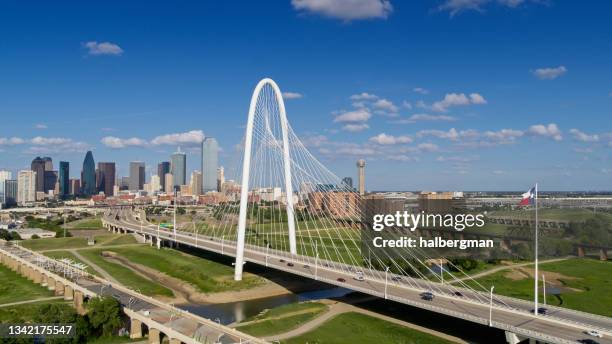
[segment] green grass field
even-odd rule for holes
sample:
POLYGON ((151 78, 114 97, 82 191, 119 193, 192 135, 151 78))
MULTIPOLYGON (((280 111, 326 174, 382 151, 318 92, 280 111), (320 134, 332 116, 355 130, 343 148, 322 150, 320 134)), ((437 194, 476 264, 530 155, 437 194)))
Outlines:
MULTIPOLYGON (((21 242, 22 246, 35 251, 40 251, 64 249, 77 249, 91 247, 87 245, 87 237, 67 237, 65 238, 49 238, 43 239, 25 240, 21 242)), ((130 235, 108 234, 95 236, 96 246, 113 244, 114 245, 133 243, 137 241, 130 235)))
POLYGON ((131 235, 127 234, 129 235, 119 235, 116 237, 109 240, 105 240, 105 241, 100 243, 100 246, 120 245, 131 244, 136 244, 137 242, 135 238, 131 235))
POLYGON ((328 307, 324 304, 313 302, 307 302, 303 303, 297 303, 285 305, 271 309, 261 314, 245 320, 244 322, 253 321, 260 321, 258 322, 237 327, 238 330, 252 335, 258 337, 266 336, 283 333, 291 330, 315 318, 326 311, 328 307), (297 313, 292 315, 290 313, 297 313))
POLYGON ((54 293, 46 288, 34 283, 11 270, 7 267, 3 265, 0 265, 0 304, 10 303, 34 299, 37 298, 50 297, 54 295, 54 293))
POLYGON ((153 295, 172 296, 173 294, 170 290, 137 274, 128 268, 116 263, 107 260, 100 255, 104 249, 88 249, 86 250, 79 250, 79 253, 89 260, 103 269, 111 275, 122 284, 130 288, 139 290, 144 294, 151 296, 153 295))
POLYGON ((99 229, 103 228, 102 226, 102 222, 100 217, 88 217, 90 218, 81 219, 76 221, 70 222, 66 224, 66 228, 74 230, 86 230, 99 229))
POLYGON ((25 323, 31 321, 36 315, 39 311, 40 307, 46 304, 59 303, 64 303, 69 304, 69 302, 63 300, 59 300, 44 301, 33 303, 4 307, 0 307, 0 323, 25 323))
MULTIPOLYGON (((557 297, 553 295, 547 295, 547 303, 554 305, 607 316, 612 316, 612 267, 612 262, 606 262, 589 259, 572 259, 559 262, 540 264, 541 271, 560 273, 564 276, 559 279, 564 287, 571 288, 577 291, 567 290, 557 297)), ((502 271, 477 279, 485 287, 495 285, 495 293, 533 301, 534 295, 533 289, 534 281, 531 277, 516 280, 506 277, 507 271, 502 271)))
POLYGON ((158 249, 143 245, 144 246, 133 246, 122 248, 115 248, 109 249, 126 258, 133 262, 155 269, 168 275, 185 281, 193 285, 197 288, 206 293, 248 289, 263 283, 264 280, 254 275, 249 274, 245 274, 242 281, 237 282, 233 280, 234 269, 230 266, 201 258, 193 255, 185 254, 175 250, 169 249, 158 249))
POLYGON ((338 315, 312 331, 282 342, 289 344, 301 344, 305 343, 316 344, 341 344, 345 343, 358 344, 383 343, 420 344, 435 344, 450 343, 450 342, 434 336, 359 313, 350 312, 338 315))

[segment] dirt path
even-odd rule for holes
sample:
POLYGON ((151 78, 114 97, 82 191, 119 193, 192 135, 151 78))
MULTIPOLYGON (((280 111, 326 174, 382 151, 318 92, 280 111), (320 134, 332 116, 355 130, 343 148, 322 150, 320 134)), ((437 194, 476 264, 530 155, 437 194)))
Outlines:
POLYGON ((329 311, 304 324, 301 326, 292 330, 281 334, 266 337, 262 338, 269 341, 278 341, 298 336, 313 330, 322 325, 332 318, 340 314, 350 312, 354 312, 363 314, 384 320, 392 323, 436 336, 455 343, 467 344, 467 342, 459 338, 440 332, 387 316, 357 307, 346 303, 336 302, 329 307, 329 311))
MULTIPOLYGON (((532 262, 528 262, 526 263, 514 264, 510 265, 506 265, 486 270, 476 274, 455 279, 448 284, 451 284, 462 281, 468 280, 475 279, 495 273, 500 271, 528 266, 535 264, 532 262)), ((557 258, 546 260, 540 261, 540 264, 556 262, 563 261, 570 258, 565 257, 563 258, 557 258)))
POLYGON ((0 308, 4 307, 8 307, 18 305, 47 301, 59 299, 63 299, 65 297, 61 296, 55 296, 53 297, 39 298, 31 300, 28 300, 17 302, 8 303, 4 304, 0 304, 0 308))
POLYGON ((232 327, 232 328, 244 326, 254 324, 271 320, 276 320, 303 314, 314 313, 318 311, 318 309, 306 309, 304 310, 291 312, 282 314, 282 315, 260 319, 244 322, 237 323, 235 322, 228 325, 228 327, 232 327))
POLYGON ((94 263, 83 256, 75 249, 69 249, 68 251, 72 253, 77 258, 82 261, 97 272, 104 278, 113 283, 119 284, 122 285, 117 280, 113 278, 113 276, 108 273, 103 269, 94 263))

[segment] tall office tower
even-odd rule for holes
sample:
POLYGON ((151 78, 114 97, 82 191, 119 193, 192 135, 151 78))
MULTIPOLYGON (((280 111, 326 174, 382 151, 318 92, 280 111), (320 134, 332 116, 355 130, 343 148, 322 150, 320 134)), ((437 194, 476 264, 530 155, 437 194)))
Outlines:
POLYGON ((18 184, 17 180, 13 179, 8 179, 4 181, 4 194, 2 202, 4 204, 3 207, 7 206, 5 207, 11 206, 16 204, 16 202, 18 194, 18 184))
POLYGON ((6 205, 5 196, 5 181, 8 180, 12 179, 12 174, 10 171, 0 170, 0 208, 2 208, 6 205))
POLYGON ((353 179, 350 177, 344 177, 342 180, 342 188, 344 189, 353 190, 353 179))
POLYGON ((366 163, 365 160, 361 159, 357 161, 358 173, 359 193, 361 196, 365 195, 365 167, 366 163))
POLYGON ((218 157, 218 144, 215 138, 210 137, 206 137, 202 142, 201 152, 202 154, 202 161, 201 161, 203 180, 202 191, 205 193, 211 191, 218 191, 217 179, 218 157))
POLYGON ((165 190, 165 175, 170 172, 170 162, 164 161, 165 162, 160 162, 158 165, 158 172, 157 174, 159 178, 160 182, 161 190, 165 190))
POLYGON ((114 196, 115 175, 116 171, 114 162, 99 162, 98 165, 98 170, 97 168, 99 180, 97 183, 98 185, 98 192, 102 191, 107 196, 114 196))
POLYGON ((59 166, 59 195, 61 196, 65 196, 69 194, 70 187, 69 172, 69 162, 64 161, 60 161, 59 166))
POLYGON ((45 182, 44 184, 45 178, 45 164, 46 164, 44 159, 39 157, 37 157, 31 161, 31 170, 35 172, 37 177, 35 184, 36 192, 44 192, 45 186, 45 182))
POLYGON ((125 177, 121 177, 120 186, 120 190, 128 190, 129 188, 129 183, 130 179, 128 175, 127 177, 123 176, 125 177))
POLYGON ((172 174, 170 173, 166 173, 165 177, 164 175, 165 185, 164 192, 167 194, 172 194, 174 190, 174 184, 173 179, 174 179, 172 174))
POLYGON ((225 182, 224 171, 224 167, 222 166, 217 169, 217 191, 221 192, 222 190, 222 186, 225 182))
POLYGON ((86 196, 90 196, 96 194, 96 183, 95 164, 92 152, 88 151, 85 157, 81 174, 81 186, 82 194, 86 196))
POLYGON ((180 146, 177 152, 171 155, 171 161, 170 172, 173 177, 173 185, 175 190, 179 190, 181 185, 185 185, 186 181, 186 154, 180 151, 180 146))
POLYGON ((50 191, 54 191, 55 190, 55 186, 58 180, 58 171, 46 170, 44 172, 44 192, 46 193, 50 191))
POLYGON ((35 171, 27 170, 23 170, 18 172, 18 186, 17 203, 21 205, 32 202, 36 201, 36 184, 37 176, 35 171))
POLYGON ((50 157, 43 157, 42 159, 45 163, 45 169, 46 171, 50 171, 53 170, 53 165, 52 158, 50 157))
POLYGON ((159 192, 161 189, 161 181, 159 176, 157 175, 151 175, 150 182, 150 192, 152 193, 159 192))
POLYGON ((196 170, 192 172, 190 179, 190 186, 192 195, 197 196, 201 194, 202 186, 202 174, 201 172, 196 170))
POLYGON ((72 195, 79 195, 81 191, 81 184, 79 179, 70 179, 69 183, 69 194, 72 195))
POLYGON ((143 190, 144 185, 145 181, 145 163, 141 161, 134 161, 130 163, 129 187, 129 191, 134 191, 143 190))

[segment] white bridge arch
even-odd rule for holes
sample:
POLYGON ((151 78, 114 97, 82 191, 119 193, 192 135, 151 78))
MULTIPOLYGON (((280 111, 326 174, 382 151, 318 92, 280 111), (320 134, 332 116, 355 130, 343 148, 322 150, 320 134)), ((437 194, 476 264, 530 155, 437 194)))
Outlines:
MULTIPOLYGON (((289 244, 290 253, 294 255, 297 254, 294 214, 293 191, 292 185, 291 168, 290 148, 288 140, 288 125, 285 107, 281 91, 277 84, 271 78, 264 78, 258 83, 253 92, 250 104, 245 137, 244 155, 242 173, 241 191, 239 217, 237 233, 235 270, 234 279, 238 281, 242 279, 244 259, 245 238, 247 215, 247 211, 249 192, 249 184, 252 146, 255 114, 258 108, 263 102, 262 95, 262 91, 267 85, 271 88, 274 96, 272 100, 277 103, 280 120, 282 136, 284 185, 286 197, 286 207, 288 224, 289 244)), ((266 113, 266 125, 269 118, 269 113, 266 113)))

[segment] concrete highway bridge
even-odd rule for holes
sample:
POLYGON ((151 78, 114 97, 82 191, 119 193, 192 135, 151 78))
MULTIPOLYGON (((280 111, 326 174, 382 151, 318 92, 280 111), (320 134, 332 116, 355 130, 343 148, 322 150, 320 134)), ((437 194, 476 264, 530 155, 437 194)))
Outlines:
MULTIPOLYGON (((423 309, 493 327, 505 331, 508 343, 516 343, 525 339, 547 343, 575 343, 590 338, 583 331, 596 330, 603 334, 604 338, 597 338, 598 343, 612 343, 612 318, 547 305, 548 311, 546 315, 536 315, 532 314, 533 302, 496 295, 490 299, 489 293, 418 279, 383 272, 380 278, 370 276, 381 275, 381 272, 355 266, 350 266, 313 257, 298 255, 283 251, 246 244, 244 254, 245 262, 257 264, 289 273, 325 282, 329 284, 350 289, 423 309), (422 293, 432 290, 436 298, 429 301, 423 298, 422 293), (363 271, 366 278, 362 281, 355 278, 355 271, 363 271)), ((134 233, 141 236, 147 242, 158 247, 177 244, 205 250, 232 257, 236 256, 236 246, 235 242, 178 230, 174 233, 142 220, 128 208, 119 208, 107 212, 102 220, 104 227, 115 233, 134 233)))
POLYGON ((36 283, 54 291, 55 295, 63 296, 65 300, 70 300, 79 314, 85 314, 88 300, 101 295, 114 297, 121 303, 123 312, 129 319, 129 331, 131 339, 147 338, 148 343, 155 344, 166 342, 170 344, 194 344, 198 343, 207 344, 228 344, 232 343, 251 344, 264 344, 266 341, 253 337, 199 316, 190 313, 122 286, 114 284, 96 276, 88 276, 74 267, 6 241, 0 239, 0 263, 36 283))

